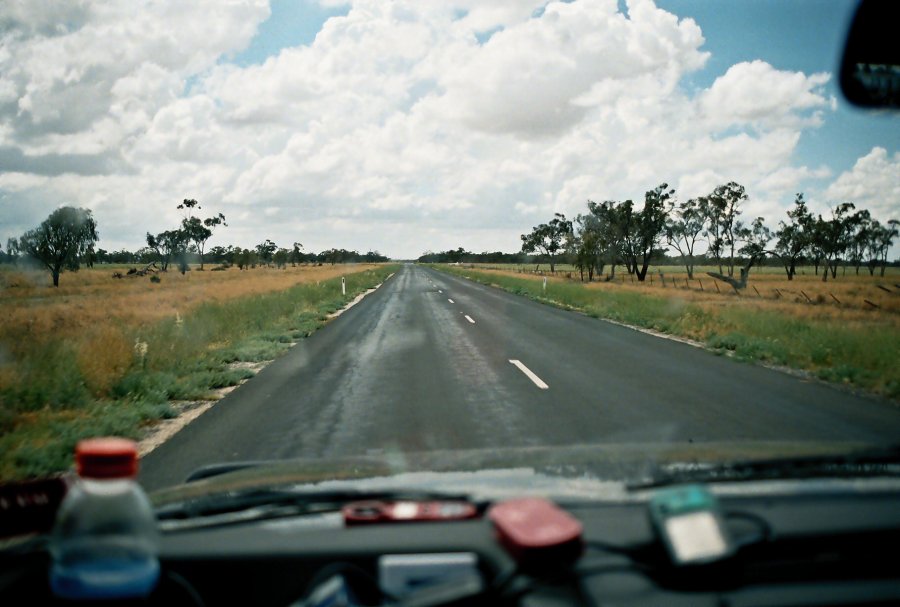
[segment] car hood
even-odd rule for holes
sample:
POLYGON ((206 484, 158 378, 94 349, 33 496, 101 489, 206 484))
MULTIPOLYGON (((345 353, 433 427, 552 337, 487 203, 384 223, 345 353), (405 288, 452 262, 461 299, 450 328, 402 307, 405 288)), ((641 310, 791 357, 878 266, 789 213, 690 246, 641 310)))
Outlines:
MULTIPOLYGON (((494 500, 527 494, 566 498, 614 501, 640 499, 641 491, 630 491, 628 486, 657 478, 662 469, 700 467, 715 463, 845 454, 863 449, 865 445, 843 442, 788 443, 755 441, 751 443, 710 443, 667 446, 640 444, 592 445, 441 451, 413 453, 380 453, 334 459, 301 459, 255 462, 236 462, 206 469, 205 478, 154 492, 151 497, 156 505, 213 494, 276 487, 308 487, 310 491, 349 489, 363 491, 420 490, 469 495, 476 498, 494 500)), ((742 493, 779 490, 815 490, 841 483, 845 486, 871 487, 870 479, 820 479, 809 481, 792 480, 774 483, 717 483, 716 491, 742 493)), ((898 485, 897 479, 884 479, 894 488, 898 485)))

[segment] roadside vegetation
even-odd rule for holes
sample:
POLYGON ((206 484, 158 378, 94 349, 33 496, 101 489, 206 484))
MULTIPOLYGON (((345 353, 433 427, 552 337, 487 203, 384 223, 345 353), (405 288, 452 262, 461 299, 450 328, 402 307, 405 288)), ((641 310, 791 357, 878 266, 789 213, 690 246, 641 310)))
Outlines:
POLYGON ((157 420, 175 415, 172 401, 217 399, 217 389, 234 386, 253 375, 248 363, 271 360, 327 322, 327 316, 359 294, 383 281, 396 267, 391 265, 357 264, 340 266, 263 267, 248 273, 234 267, 214 272, 188 267, 186 273, 162 273, 123 280, 112 279, 111 274, 126 267, 83 268, 53 289, 47 289, 48 275, 0 265, 0 304, 5 312, 0 322, 0 480, 44 475, 67 468, 75 441, 90 436, 115 435, 139 438, 157 420), (346 296, 341 292, 341 276, 346 277, 346 296))
POLYGON ((740 290, 708 277, 691 281, 683 270, 672 266, 653 266, 645 282, 632 281, 625 271, 617 281, 582 283, 571 266, 558 266, 555 276, 536 274, 532 267, 494 264, 487 266, 434 264, 435 268, 539 301, 622 323, 698 341, 715 352, 743 360, 760 362, 805 371, 820 379, 857 388, 894 399, 900 399, 900 286, 900 271, 889 267, 885 277, 847 276, 834 283, 823 283, 811 267, 799 267, 791 282, 776 268, 757 274, 754 290, 740 290))
POLYGON ((742 185, 730 182, 715 187, 709 194, 681 201, 666 182, 646 192, 640 206, 631 200, 587 201, 585 210, 572 220, 560 213, 521 235, 520 253, 487 252, 473 253, 461 248, 424 253, 418 261, 532 298, 600 317, 695 340, 716 351, 739 358, 803 370, 828 381, 845 384, 900 400, 900 260, 889 262, 889 255, 900 230, 898 218, 878 217, 851 202, 840 202, 823 213, 813 213, 803 193, 797 193, 790 207, 772 230, 770 217, 743 218, 743 210, 750 197, 742 185))

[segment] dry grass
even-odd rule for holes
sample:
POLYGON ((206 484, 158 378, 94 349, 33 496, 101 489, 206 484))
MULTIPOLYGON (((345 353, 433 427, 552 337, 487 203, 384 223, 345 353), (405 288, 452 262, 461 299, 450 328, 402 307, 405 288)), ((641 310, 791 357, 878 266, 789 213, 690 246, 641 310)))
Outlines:
MULTIPOLYGON (((94 334, 99 327, 142 327, 185 313, 199 304, 229 300, 238 297, 284 290, 298 284, 320 281, 373 268, 369 263, 346 266, 300 266, 283 269, 263 268, 241 271, 236 268, 220 271, 192 271, 182 276, 177 272, 160 273, 161 283, 151 283, 149 277, 111 278, 112 272, 122 268, 106 266, 63 274, 58 290, 51 287, 47 272, 27 272, 0 266, 0 343, 6 344, 15 355, 26 342, 61 337, 85 338, 102 349, 104 342, 116 341, 109 331, 94 334)), ((114 348, 121 351, 121 344, 114 344, 114 348)), ((81 358, 89 358, 91 354, 85 353, 81 358)))
POLYGON ((151 282, 149 276, 112 279, 112 273, 125 268, 105 266, 64 274, 58 289, 52 287, 47 273, 30 272, 0 265, 0 384, 0 390, 21 380, 8 363, 26 356, 42 344, 63 344, 72 348, 78 368, 88 391, 96 397, 105 397, 114 383, 120 379, 135 360, 135 346, 126 335, 134 335, 136 329, 151 327, 163 320, 185 315, 198 305, 249 296, 282 291, 299 284, 308 284, 371 269, 370 263, 346 266, 301 266, 282 269, 260 268, 242 271, 235 268, 222 271, 191 271, 184 275, 177 272, 159 273, 160 283, 151 282))
MULTIPOLYGON (((645 283, 639 283, 622 268, 617 268, 615 283, 594 282, 587 285, 590 289, 647 293, 670 298, 675 302, 690 302, 708 310, 723 306, 742 308, 760 308, 802 319, 830 320, 845 323, 885 323, 900 328, 900 268, 888 268, 885 277, 871 276, 866 272, 856 276, 850 268, 845 276, 839 270, 837 278, 822 282, 821 277, 814 275, 812 268, 800 268, 805 274, 799 274, 791 281, 787 280, 784 272, 778 268, 753 269, 746 290, 738 293, 729 285, 706 275, 706 271, 718 271, 718 267, 695 267, 694 280, 687 280, 687 274, 682 267, 661 267, 666 286, 662 285, 658 271, 649 274, 645 283)), ((517 266, 481 266, 476 268, 511 276, 531 275, 533 268, 517 266)), ((554 276, 548 276, 548 281, 562 283, 579 282, 579 274, 568 267, 554 276)))
POLYGON ((751 274, 750 287, 739 294, 720 280, 718 292, 712 278, 698 272, 686 285, 682 268, 661 268, 667 284, 662 286, 658 270, 652 283, 632 283, 626 272, 623 283, 618 273, 616 283, 582 283, 576 278, 566 278, 567 268, 559 275, 549 277, 546 290, 543 286, 543 277, 516 266, 477 268, 462 266, 443 266, 439 268, 537 300, 584 312, 589 315, 693 339, 717 352, 743 359, 799 369, 834 383, 847 384, 900 401, 900 288, 893 286, 900 281, 896 268, 886 278, 848 275, 824 284, 809 272, 790 281, 773 271, 751 274), (878 307, 865 303, 866 298, 878 307))
POLYGON ((111 435, 140 438, 147 425, 176 413, 169 401, 216 399, 224 387, 236 386, 253 373, 232 364, 236 361, 253 362, 272 359, 325 323, 328 315, 358 294, 383 281, 395 268, 389 265, 361 264, 340 266, 215 271, 162 274, 158 284, 145 277, 112 279, 112 272, 123 268, 109 266, 64 275, 61 289, 49 287, 47 277, 0 266, 0 458, 0 479, 39 476, 64 469, 70 464, 72 447, 80 438, 111 435), (342 294, 340 276, 346 276, 346 294, 342 294))

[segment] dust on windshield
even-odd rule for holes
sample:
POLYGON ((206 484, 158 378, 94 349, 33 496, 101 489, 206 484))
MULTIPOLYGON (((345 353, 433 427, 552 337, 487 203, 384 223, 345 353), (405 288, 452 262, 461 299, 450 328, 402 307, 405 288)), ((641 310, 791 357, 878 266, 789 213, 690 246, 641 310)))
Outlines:
POLYGON ((841 96, 835 75, 854 2, 749 2, 724 5, 686 0, 419 2, 249 0, 229 3, 13 2, 0 20, 0 481, 43 477, 67 471, 78 439, 118 435, 139 441, 142 483, 152 489, 178 484, 202 466, 249 461, 297 461, 308 478, 340 476, 346 458, 394 471, 600 464, 600 474, 622 479, 664 462, 713 462, 840 453, 893 445, 900 434, 900 191, 897 115, 854 110, 841 96))

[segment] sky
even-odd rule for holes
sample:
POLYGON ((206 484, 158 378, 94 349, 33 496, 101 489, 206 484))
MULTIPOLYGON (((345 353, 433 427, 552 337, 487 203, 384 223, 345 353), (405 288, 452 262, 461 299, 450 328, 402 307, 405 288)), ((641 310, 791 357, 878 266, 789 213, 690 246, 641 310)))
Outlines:
POLYGON ((710 193, 719 184, 735 180, 747 188, 744 218, 763 216, 773 229, 800 191, 817 214, 850 200, 882 221, 900 217, 900 116, 853 109, 841 97, 834 74, 853 4, 844 0, 713 2, 698 0, 351 0, 110 1, 66 0, 4 0, 0 16, 0 245, 34 227, 60 205, 90 208, 99 226, 101 248, 135 250, 145 244, 145 235, 177 227, 182 215, 175 207, 186 197, 200 200, 202 216, 224 213, 229 226, 218 229, 207 246, 234 244, 248 248, 268 238, 285 247, 300 241, 308 252, 338 247, 408 258, 460 246, 473 251, 518 251, 521 234, 561 212, 571 217, 586 210, 586 200, 643 200, 643 193, 667 182, 682 200, 710 193))

